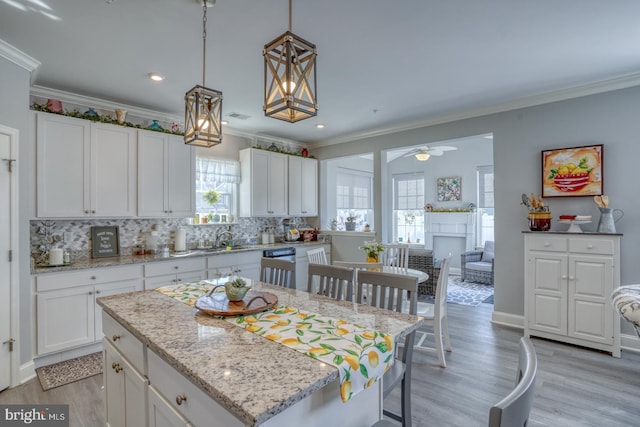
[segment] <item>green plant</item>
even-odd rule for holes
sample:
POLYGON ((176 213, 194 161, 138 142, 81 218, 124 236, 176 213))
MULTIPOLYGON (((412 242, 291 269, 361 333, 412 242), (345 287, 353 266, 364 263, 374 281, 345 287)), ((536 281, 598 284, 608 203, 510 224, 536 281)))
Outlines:
POLYGON ((365 244, 361 247, 358 248, 363 251, 367 254, 368 257, 376 258, 377 257, 379 253, 384 252, 385 248, 385 246, 381 243, 374 240, 375 241, 371 241, 365 242, 365 244))
POLYGON ((204 192, 203 198, 207 203, 213 206, 215 204, 219 201, 220 195, 218 191, 214 190, 210 190, 205 193, 204 192))
POLYGON ((232 281, 228 282, 232 285, 229 285, 235 288, 242 288, 246 286, 246 281, 241 278, 237 278, 232 281))

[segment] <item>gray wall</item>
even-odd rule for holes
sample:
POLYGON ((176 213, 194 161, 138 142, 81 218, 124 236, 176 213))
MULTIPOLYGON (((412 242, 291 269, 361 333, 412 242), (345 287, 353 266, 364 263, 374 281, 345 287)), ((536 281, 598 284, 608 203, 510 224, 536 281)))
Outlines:
MULTIPOLYGON (((638 169, 640 124, 637 114, 640 109, 640 87, 625 89, 474 118, 456 121, 342 144, 317 148, 312 151, 320 159, 324 159, 374 151, 376 180, 380 186, 380 150, 440 141, 474 135, 493 133, 493 154, 496 213, 495 234, 496 246, 495 311, 516 317, 524 315, 524 292, 523 279, 524 263, 522 230, 527 229, 526 210, 520 203, 520 193, 541 192, 541 150, 603 143, 604 147, 604 187, 612 207, 624 210, 625 216, 617 225, 617 231, 623 233, 621 248, 621 283, 640 283, 640 264, 637 259, 640 230, 637 225, 640 213, 640 199, 636 191, 638 169)), ((600 215, 592 198, 582 197, 546 199, 555 219, 563 212, 594 216, 593 228, 600 215)), ((375 212, 382 212, 379 202, 375 207, 375 212)), ((381 221, 376 219, 376 229, 380 229, 381 221)), ((628 330, 628 325, 623 325, 623 331, 628 330)))
MULTIPOLYGON (((19 272, 20 302, 20 336, 15 338, 20 349, 20 364, 26 363, 31 360, 31 332, 32 326, 30 272, 29 241, 29 223, 27 214, 34 211, 35 196, 32 185, 35 177, 33 170, 28 166, 27 159, 35 158, 35 152, 32 145, 28 143, 32 137, 28 119, 30 74, 27 70, 0 56, 0 124, 19 130, 18 158, 19 202, 19 209, 20 215, 18 219, 19 235, 19 248, 18 261, 21 267, 19 272)), ((8 238, 7 235, 0 238, 8 238)), ((2 298, 8 297, 3 294, 2 298)))

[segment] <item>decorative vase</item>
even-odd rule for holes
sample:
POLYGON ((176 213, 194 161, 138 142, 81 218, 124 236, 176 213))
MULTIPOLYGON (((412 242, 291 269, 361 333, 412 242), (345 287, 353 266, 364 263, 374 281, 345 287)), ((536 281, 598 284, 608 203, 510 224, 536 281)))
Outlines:
POLYGON ((225 283, 225 291, 229 301, 234 302, 242 301, 246 294, 250 288, 250 286, 246 286, 240 287, 233 286, 233 281, 229 281, 225 283))
POLYGON ((345 227, 346 231, 355 231, 356 222, 345 222, 345 227))
POLYGON ((95 108, 89 108, 88 110, 84 112, 85 117, 86 116, 93 117, 97 117, 100 115, 93 109, 95 108))
POLYGON ((147 128, 150 130, 160 131, 165 130, 159 125, 158 120, 153 120, 151 125, 147 128))
POLYGON ((116 119, 119 124, 123 124, 125 121, 127 113, 127 110, 120 109, 116 109, 115 112, 116 115, 116 119))
POLYGON ((60 100, 52 99, 48 99, 46 104, 46 108, 51 112, 58 113, 62 113, 63 111, 62 103, 60 100))
POLYGON ((379 254, 368 254, 367 258, 367 262, 370 263, 378 263, 379 261, 379 254))

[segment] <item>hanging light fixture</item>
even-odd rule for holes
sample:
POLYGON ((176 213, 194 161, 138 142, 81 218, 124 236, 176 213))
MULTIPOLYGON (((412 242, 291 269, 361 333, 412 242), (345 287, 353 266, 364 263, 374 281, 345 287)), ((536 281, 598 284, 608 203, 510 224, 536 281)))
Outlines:
POLYGON ((420 152, 415 154, 415 158, 419 161, 426 161, 430 158, 430 154, 422 152, 420 152))
POLYGON ((292 33, 292 0, 289 0, 289 29, 283 34, 264 46, 263 54, 264 60, 264 104, 263 108, 266 116, 290 122, 296 122, 317 115, 316 72, 316 46, 292 33))
POLYGON ((206 44, 207 0, 203 0, 203 62, 202 85, 197 85, 187 92, 185 96, 185 127, 184 140, 185 144, 203 147, 210 147, 220 144, 222 140, 221 120, 222 104, 222 92, 216 90, 210 89, 205 86, 206 63, 206 44))

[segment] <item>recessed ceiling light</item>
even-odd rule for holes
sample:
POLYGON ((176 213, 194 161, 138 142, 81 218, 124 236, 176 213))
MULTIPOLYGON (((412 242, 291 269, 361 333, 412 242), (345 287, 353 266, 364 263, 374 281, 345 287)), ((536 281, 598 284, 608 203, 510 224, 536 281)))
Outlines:
POLYGON ((164 80, 164 76, 158 73, 152 72, 147 74, 151 80, 158 82, 164 80))
POLYGON ((326 126, 323 124, 316 124, 316 128, 321 129, 322 129, 326 126))

